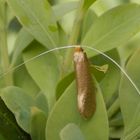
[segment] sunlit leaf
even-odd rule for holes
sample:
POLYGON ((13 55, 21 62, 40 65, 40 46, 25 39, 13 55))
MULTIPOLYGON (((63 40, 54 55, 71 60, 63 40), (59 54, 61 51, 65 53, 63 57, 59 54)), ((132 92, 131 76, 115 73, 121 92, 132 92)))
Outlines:
POLYGON ((96 13, 92 10, 89 9, 86 14, 83 21, 82 30, 82 38, 81 36, 82 40, 83 40, 86 34, 91 28, 91 25, 92 27, 95 22, 97 18, 97 17, 96 13))
MULTIPOLYGON (((30 62, 25 64, 27 69, 29 73, 36 83, 40 88, 42 91, 46 96, 48 100, 48 104, 50 109, 53 105, 55 101, 55 89, 59 76, 59 70, 58 61, 54 53, 49 53, 46 55, 44 55, 37 58, 30 62)), ((23 57, 24 61, 28 61, 29 59, 42 53, 46 51, 48 51, 42 45, 34 41, 34 42, 30 44, 30 45, 24 52, 23 57)))
POLYGON ((18 34, 16 41, 14 45, 14 51, 12 57, 12 63, 11 61, 12 65, 14 65, 19 58, 19 57, 23 51, 33 40, 34 39, 32 35, 29 33, 23 28, 22 28, 18 34))
POLYGON ((57 85, 56 90, 56 99, 60 99, 58 98, 63 94, 67 87, 71 84, 74 79, 74 73, 70 73, 70 74, 66 76, 60 81, 59 82, 57 85))
MULTIPOLYGON (((37 85, 30 75, 29 74, 27 70, 26 69, 25 65, 22 66, 13 72, 13 75, 14 85, 21 88, 27 92, 27 94, 33 97, 35 97, 40 91, 39 87, 37 85)), ((21 62, 22 64, 22 61, 21 62)))
POLYGON ((87 9, 97 0, 84 0, 84 5, 82 6, 86 9, 87 9))
MULTIPOLYGON (((140 23, 139 25, 140 19, 140 6, 136 4, 125 4, 112 9, 113 10, 110 10, 98 18, 95 23, 91 27, 89 31, 86 35, 82 42, 82 45, 86 45, 91 46, 98 49, 103 52, 110 50, 121 45, 123 45, 133 36, 140 30, 140 23)), ((93 53, 88 52, 92 55, 90 56, 93 56, 93 53)), ((97 53, 95 52, 94 52, 95 55, 97 53)))
POLYGON ((69 2, 68 2, 60 4, 55 5, 52 7, 54 11, 55 17, 56 15, 56 20, 60 20, 64 15, 70 12, 78 7, 78 2, 76 1, 71 1, 69 2))
POLYGON ((25 28, 27 30, 40 42, 45 46, 47 46, 47 48, 51 48, 56 47, 56 45, 58 41, 58 35, 56 21, 53 11, 49 3, 45 0, 24 0, 6 0, 9 5, 10 6, 21 23, 25 28))
POLYGON ((78 111, 77 106, 77 102, 76 95, 77 95, 76 91, 75 82, 73 82, 66 90, 64 94, 60 97, 58 101, 55 105, 50 115, 49 116, 47 125, 46 130, 46 137, 47 139, 56 140, 60 140, 59 134, 61 131, 67 124, 72 123, 76 124, 81 130, 86 140, 96 139, 103 140, 108 140, 108 122, 107 115, 103 99, 99 88, 98 89, 98 93, 97 91, 96 98, 97 106, 96 111, 94 115, 90 120, 86 120, 81 117, 79 112, 78 111))

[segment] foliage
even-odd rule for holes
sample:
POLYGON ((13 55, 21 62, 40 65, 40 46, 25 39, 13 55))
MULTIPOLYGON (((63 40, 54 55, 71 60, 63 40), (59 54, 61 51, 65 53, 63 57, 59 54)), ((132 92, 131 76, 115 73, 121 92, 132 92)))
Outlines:
POLYGON ((136 140, 140 139, 140 76, 139 56, 140 50, 139 46, 140 42, 140 8, 139 1, 135 0, 127 1, 123 0, 117 1, 104 0, 100 1, 92 0, 85 0, 62 2, 62 0, 0 0, 0 79, 0 140, 7 140, 11 139, 18 140, 94 140, 136 140), (68 47, 74 44, 80 44, 88 55, 91 66, 91 72, 97 89, 96 96, 96 109, 95 113, 91 119, 84 119, 77 110, 77 94, 73 64, 73 48, 68 47), (125 70, 132 80, 131 83, 125 73, 120 70, 117 66, 104 55, 108 55, 125 70), (101 70, 103 65, 108 65, 108 70, 101 70), (92 50, 86 47, 90 47, 99 51, 92 50), (65 49, 60 48, 65 45, 65 49))

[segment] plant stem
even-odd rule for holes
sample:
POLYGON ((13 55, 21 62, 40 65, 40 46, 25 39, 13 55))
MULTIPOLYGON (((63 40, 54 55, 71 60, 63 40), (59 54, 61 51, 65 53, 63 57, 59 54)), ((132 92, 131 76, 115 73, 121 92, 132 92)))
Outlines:
MULTIPOLYGON (((69 40, 69 45, 76 45, 78 42, 79 35, 83 19, 84 16, 86 11, 83 7, 83 2, 82 0, 77 11, 77 13, 74 23, 71 34, 69 40)), ((68 49, 65 56, 64 65, 64 74, 68 71, 72 64, 73 50, 73 48, 69 48, 71 49, 68 49)))
MULTIPOLYGON (((1 17, 0 22, 0 45, 1 59, 2 71, 5 72, 9 71, 10 66, 8 53, 7 38, 7 22, 6 7, 6 3, 5 2, 1 3, 1 7, 0 5, 1 11, 0 9, 1 14, 0 15, 1 15, 0 19, 1 17)), ((4 77, 4 85, 7 86, 12 85, 13 83, 12 75, 13 74, 9 73, 4 77)))

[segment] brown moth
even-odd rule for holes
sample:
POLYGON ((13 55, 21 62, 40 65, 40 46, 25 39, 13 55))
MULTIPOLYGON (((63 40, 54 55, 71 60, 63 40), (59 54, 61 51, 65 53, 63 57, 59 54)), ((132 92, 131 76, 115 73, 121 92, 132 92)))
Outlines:
POLYGON ((85 119, 91 118, 94 113, 96 109, 96 100, 95 98, 96 88, 92 78, 92 76, 90 72, 89 62, 87 58, 87 56, 85 52, 83 52, 83 49, 79 46, 75 48, 74 55, 74 63, 76 79, 77 88, 78 96, 77 94, 78 108, 80 113, 85 119))

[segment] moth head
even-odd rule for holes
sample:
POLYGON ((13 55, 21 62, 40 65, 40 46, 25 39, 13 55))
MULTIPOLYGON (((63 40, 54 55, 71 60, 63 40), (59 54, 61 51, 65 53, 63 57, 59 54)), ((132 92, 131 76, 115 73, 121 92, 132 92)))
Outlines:
POLYGON ((82 48, 80 46, 76 46, 74 53, 74 62, 81 62, 85 60, 85 55, 82 48))

